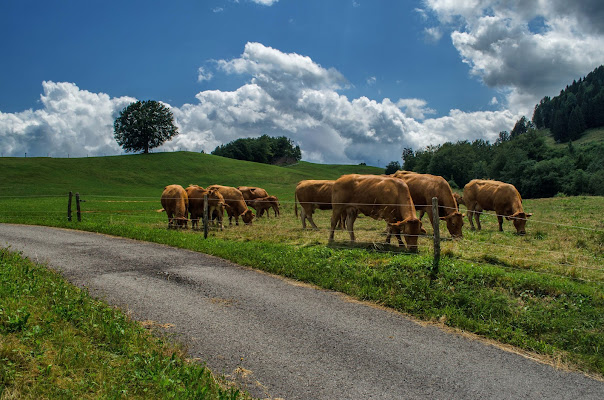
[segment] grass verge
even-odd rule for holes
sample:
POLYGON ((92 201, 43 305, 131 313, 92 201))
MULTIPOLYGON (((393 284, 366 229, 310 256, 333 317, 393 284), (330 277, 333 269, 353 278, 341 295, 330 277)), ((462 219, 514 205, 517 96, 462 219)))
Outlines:
POLYGON ((236 389, 219 382, 206 367, 185 359, 185 350, 153 335, 119 311, 91 298, 86 291, 74 287, 53 271, 33 263, 6 249, 0 249, 0 399, 21 398, 112 398, 145 399, 154 398, 205 399, 237 399, 248 398, 236 389))

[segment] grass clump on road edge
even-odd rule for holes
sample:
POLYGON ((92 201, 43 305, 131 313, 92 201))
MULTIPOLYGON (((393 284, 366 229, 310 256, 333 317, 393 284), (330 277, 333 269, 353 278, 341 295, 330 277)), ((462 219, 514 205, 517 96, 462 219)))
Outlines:
POLYGON ((53 271, 22 258, 19 254, 0 248, 0 398, 124 398, 235 399, 248 398, 237 389, 220 384, 208 369, 197 363, 186 360, 184 351, 166 340, 149 334, 141 325, 131 320, 119 310, 92 299, 86 291, 74 287, 53 271))

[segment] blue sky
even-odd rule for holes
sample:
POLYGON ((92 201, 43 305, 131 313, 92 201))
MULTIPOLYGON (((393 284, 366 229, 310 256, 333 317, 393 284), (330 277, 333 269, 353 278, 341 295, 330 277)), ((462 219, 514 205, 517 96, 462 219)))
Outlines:
POLYGON ((218 145, 242 137, 254 137, 263 134, 287 136, 302 147, 303 159, 315 162, 385 164, 400 157, 403 147, 418 148, 447 141, 484 139, 493 141, 500 130, 510 130, 521 115, 531 118, 534 105, 545 95, 555 95, 566 85, 604 63, 604 5, 599 1, 551 1, 427 0, 423 1, 367 0, 214 0, 161 2, 146 1, 97 1, 75 2, 8 1, 0 3, 0 33, 3 39, 0 69, 0 147, 3 156, 75 156, 120 154, 120 149, 113 138, 112 122, 122 109, 133 100, 160 100, 171 107, 181 134, 157 150, 211 151, 218 145))

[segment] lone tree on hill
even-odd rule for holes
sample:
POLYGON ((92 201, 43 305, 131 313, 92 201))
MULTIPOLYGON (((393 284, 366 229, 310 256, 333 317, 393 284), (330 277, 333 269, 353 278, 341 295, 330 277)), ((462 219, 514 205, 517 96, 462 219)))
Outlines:
POLYGON ((118 144, 127 152, 133 152, 142 151, 148 154, 150 149, 156 148, 171 139, 179 133, 177 128, 174 124, 173 115, 169 108, 162 104, 153 100, 147 101, 138 101, 130 104, 121 111, 119 116, 114 123, 114 136, 118 144))

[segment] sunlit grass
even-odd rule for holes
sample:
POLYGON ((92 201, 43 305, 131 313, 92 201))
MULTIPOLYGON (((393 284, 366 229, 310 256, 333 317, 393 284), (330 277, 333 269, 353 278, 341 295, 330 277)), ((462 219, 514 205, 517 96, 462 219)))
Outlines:
POLYGON ((162 172, 153 178, 151 168, 139 168, 140 182, 133 184, 139 162, 147 162, 150 158, 119 159, 120 167, 128 171, 128 185, 122 185, 119 175, 95 185, 80 176, 75 181, 87 182, 83 189, 69 187, 82 192, 82 223, 76 222, 75 208, 72 222, 67 222, 67 199, 65 189, 61 197, 32 197, 32 193, 51 194, 59 178, 47 177, 48 184, 24 183, 19 197, 0 197, 0 221, 48 225, 93 231, 146 240, 208 253, 242 264, 349 294, 361 299, 373 301, 427 320, 437 321, 575 364, 584 370, 604 374, 604 292, 603 288, 604 242, 604 197, 561 197, 550 199, 524 200, 525 211, 533 213, 524 236, 515 235, 512 222, 504 221, 504 232, 498 232, 496 219, 491 213, 482 217, 483 231, 464 229, 463 240, 451 240, 444 223, 440 223, 442 260, 437 279, 430 279, 433 249, 432 230, 425 216, 423 222, 429 236, 419 239, 419 255, 394 252, 383 246, 385 223, 366 217, 359 218, 354 226, 359 247, 349 247, 347 232, 336 231, 336 244, 328 244, 331 211, 317 211, 313 216, 320 230, 303 229, 293 210, 293 195, 296 182, 301 179, 333 179, 338 174, 357 171, 362 166, 320 166, 306 163, 286 168, 248 164, 243 168, 238 162, 184 153, 163 156, 156 166, 166 163, 171 168, 193 165, 178 181, 162 172), (250 226, 229 226, 226 218, 224 231, 212 229, 207 240, 201 231, 167 230, 167 216, 158 212, 162 187, 171 183, 258 185, 281 198, 281 218, 259 218, 250 226))

